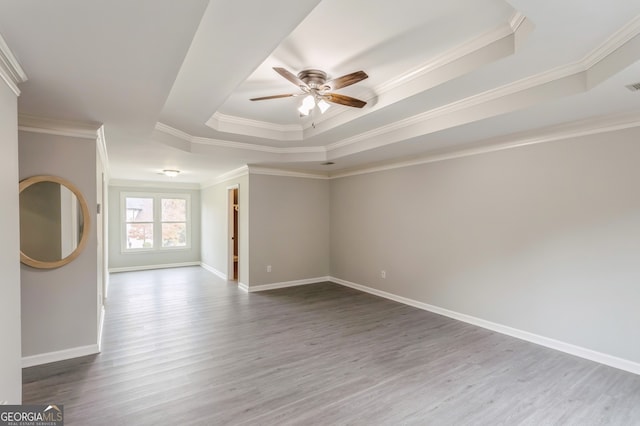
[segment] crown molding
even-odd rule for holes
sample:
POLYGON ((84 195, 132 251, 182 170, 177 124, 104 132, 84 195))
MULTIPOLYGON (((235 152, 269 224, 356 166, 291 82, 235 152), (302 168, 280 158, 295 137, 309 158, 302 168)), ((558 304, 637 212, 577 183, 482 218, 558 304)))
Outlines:
MULTIPOLYGON (((398 76, 371 89, 375 95, 360 96, 369 103, 374 99, 388 93, 406 87, 416 80, 427 77, 432 73, 452 64, 464 57, 475 53, 507 37, 515 37, 516 33, 521 30, 523 24, 527 17, 516 11, 507 24, 501 25, 461 44, 403 73, 398 76)), ((347 114, 360 116, 369 113, 365 111, 353 111, 345 109, 330 109, 329 111, 302 125, 279 125, 272 123, 247 119, 236 116, 226 115, 216 112, 205 124, 219 131, 286 141, 305 139, 305 133, 316 125, 341 115, 347 114)))
POLYGON ((230 148, 247 150, 271 153, 280 154, 320 153, 326 152, 326 148, 322 146, 300 147, 277 147, 254 144, 222 140, 199 137, 194 137, 191 142, 197 144, 223 147, 230 148))
POLYGON ((218 131, 259 137, 275 140, 287 141, 303 139, 303 126, 295 124, 293 125, 284 125, 268 122, 249 119, 237 116, 226 115, 215 111, 214 115, 204 124, 218 131))
POLYGON ((359 134, 328 145, 326 150, 329 152, 361 141, 365 141, 377 136, 389 133, 445 115, 450 114, 474 107, 520 92, 554 81, 576 74, 582 68, 573 64, 561 67, 519 80, 515 82, 471 96, 389 124, 359 134))
POLYGON ((378 97, 383 94, 408 83, 416 79, 424 77, 436 70, 448 65, 458 60, 513 34, 516 29, 512 29, 511 23, 499 26, 477 37, 467 41, 442 54, 431 59, 427 62, 412 69, 402 74, 395 78, 377 86, 373 90, 378 97))
POLYGON ((317 173, 305 172, 289 170, 273 168, 262 167, 256 166, 249 166, 249 174, 274 176, 303 178, 320 179, 325 180, 330 179, 328 173, 317 173))
POLYGON ((302 126, 297 124, 285 125, 262 121, 247 119, 242 117, 222 114, 223 113, 216 112, 212 117, 220 122, 237 125, 241 125, 266 130, 285 133, 297 132, 301 132, 302 126))
POLYGON ((121 179, 111 179, 109 182, 109 187, 141 188, 150 189, 171 189, 196 190, 200 189, 200 185, 196 183, 172 182, 143 181, 121 179))
POLYGON ((200 185, 200 189, 205 189, 228 181, 233 179, 237 179, 241 177, 245 176, 249 174, 249 166, 245 165, 238 168, 222 174, 215 179, 211 181, 204 183, 200 185))
POLYGON ((180 139, 191 143, 194 137, 185 132, 167 125, 161 122, 157 122, 154 128, 159 131, 176 137, 180 139))
MULTIPOLYGON (((515 36, 516 32, 520 31, 521 25, 527 18, 518 12, 515 12, 508 24, 499 26, 477 37, 467 41, 445 52, 414 68, 409 70, 395 78, 379 85, 371 89, 376 95, 365 99, 368 103, 375 98, 378 98, 395 90, 400 90, 403 86, 407 86, 411 83, 422 78, 427 78, 430 74, 442 69, 469 55, 470 55, 490 46, 506 37, 515 36)), ((338 115, 347 113, 347 110, 338 111, 334 110, 329 110, 329 112, 314 120, 315 124, 319 124, 338 115)), ((309 124, 305 127, 305 131, 313 125, 309 124)), ((362 114, 356 110, 353 114, 362 114)))
POLYGON ((334 179, 403 168, 483 154, 532 145, 557 141, 632 128, 640 127, 640 111, 631 113, 587 119, 527 132, 478 141, 475 147, 462 147, 451 151, 431 154, 403 161, 397 161, 335 173, 314 173, 256 166, 244 166, 221 175, 213 181, 200 185, 202 189, 250 174, 321 179, 334 179))
POLYGON ((640 34, 640 15, 634 18, 613 34, 606 40, 584 57, 580 62, 584 66, 584 70, 588 70, 603 60, 611 54, 640 34))
POLYGON ((104 126, 100 126, 100 127, 97 131, 97 144, 98 152, 102 162, 103 168, 107 182, 110 180, 111 173, 110 168, 107 149, 106 145, 106 141, 104 129, 104 126))
POLYGON ((512 30, 512 32, 516 32, 523 24, 527 19, 525 15, 520 12, 516 10, 511 17, 510 22, 509 20, 509 25, 512 30))
POLYGON ((17 97, 21 94, 20 90, 17 85, 24 82, 28 79, 26 74, 8 46, 1 34, 0 35, 0 77, 8 86, 12 90, 17 97))
MULTIPOLYGON (((440 117, 471 109, 510 96, 521 94, 528 90, 533 90, 546 84, 560 81, 567 78, 576 78, 575 83, 582 78, 590 82, 590 70, 604 61, 613 53, 640 35, 640 16, 638 16, 617 31, 588 54, 581 60, 558 67, 457 101, 387 125, 379 127, 327 145, 325 149, 329 152, 360 142, 365 142, 374 137, 394 132, 410 126, 440 117)), ((517 11, 511 18, 508 24, 497 28, 476 39, 455 48, 421 66, 407 72, 395 79, 378 86, 374 90, 378 97, 422 77, 488 45, 505 37, 528 32, 527 17, 517 11)), ((292 148, 258 148, 254 145, 232 146, 226 144, 226 146, 277 153, 292 152, 292 148)), ((313 121, 318 124, 342 114, 350 114, 344 111, 332 110, 313 121)), ((300 152, 321 152, 320 147, 312 147, 315 149, 300 152)), ((581 91, 589 90, 589 86, 585 84, 581 91)), ((238 119, 236 123, 241 123, 243 119, 238 119)), ((354 114, 363 114, 357 110, 354 114)))
MULTIPOLYGON (((640 35, 640 17, 636 17, 589 53, 583 59, 489 90, 393 123, 370 130, 346 139, 340 140, 326 146, 306 147, 290 147, 286 148, 191 137, 187 135, 186 140, 212 145, 282 154, 327 153, 360 142, 364 144, 357 152, 394 143, 391 136, 386 140, 372 140, 376 137, 403 130, 404 140, 408 137, 406 127, 427 124, 432 120, 450 114, 478 111, 482 106, 506 100, 510 96, 514 96, 516 101, 531 94, 525 91, 536 91, 531 93, 546 95, 535 90, 547 90, 547 96, 552 96, 555 90, 548 90, 550 84, 565 84, 562 80, 566 79, 567 90, 578 93, 590 90, 587 82, 591 74, 597 73, 594 67, 603 65, 609 69, 609 73, 615 72, 624 61, 620 61, 620 56, 627 60, 633 49, 628 48, 630 43, 635 43, 640 35), (618 55, 611 54, 618 51, 618 55)), ((640 114, 633 114, 625 116, 597 118, 570 123, 565 126, 536 131, 526 134, 515 135, 477 142, 475 147, 460 147, 453 152, 434 154, 402 162, 387 163, 382 165, 333 174, 329 174, 330 178, 336 178, 427 163, 546 142, 589 135, 640 126, 640 114)), ((511 25, 521 29, 527 21, 525 17, 515 14, 511 20, 511 25)), ((291 175, 298 172, 269 169, 263 173, 291 175)), ((469 114, 460 114, 468 120, 469 114)), ((423 129, 415 129, 421 131, 425 134, 423 129)))
POLYGON ((329 179, 334 179, 396 169, 466 157, 521 147, 592 135, 626 129, 640 127, 640 111, 635 113, 605 117, 598 119, 589 119, 581 120, 559 126, 555 126, 541 130, 494 138, 477 142, 478 147, 470 147, 459 149, 444 153, 432 154, 404 161, 393 162, 375 166, 331 174, 329 179))
POLYGON ((223 140, 200 137, 193 137, 192 143, 196 144, 229 148, 261 152, 274 153, 281 153, 282 148, 263 145, 253 144, 240 142, 228 141, 223 140))
MULTIPOLYGON (((384 126, 379 127, 331 144, 326 147, 328 152, 351 145, 355 143, 368 140, 374 137, 389 133, 445 115, 462 111, 512 95, 536 88, 555 81, 585 73, 606 59, 609 55, 622 47, 640 34, 640 16, 634 19, 589 53, 582 60, 555 68, 466 98, 384 126)), ((586 83, 582 91, 589 90, 586 83)))
POLYGON ((158 122, 155 126, 156 130, 176 137, 189 143, 229 148, 246 150, 279 154, 293 154, 316 153, 326 153, 326 148, 323 146, 314 146, 306 147, 302 146, 292 147, 278 147, 231 141, 202 137, 196 137, 162 123, 158 122))
POLYGON ((99 130, 102 125, 100 123, 67 121, 40 117, 23 114, 18 114, 18 129, 21 131, 73 137, 97 140, 99 130))

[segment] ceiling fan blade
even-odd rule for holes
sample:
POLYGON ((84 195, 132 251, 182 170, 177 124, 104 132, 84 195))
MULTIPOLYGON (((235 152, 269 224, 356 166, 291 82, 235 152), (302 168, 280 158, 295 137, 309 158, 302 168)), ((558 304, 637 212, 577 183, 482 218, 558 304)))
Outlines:
POLYGON ((301 88, 308 88, 307 84, 305 83, 292 73, 284 68, 278 67, 274 67, 273 69, 286 79, 291 82, 297 86, 301 88))
POLYGON ((321 96, 326 100, 330 102, 338 104, 357 108, 361 108, 365 106, 366 102, 349 96, 332 93, 328 93, 321 96))
POLYGON ((359 71, 331 80, 325 84, 333 90, 337 90, 351 85, 368 78, 368 75, 363 71, 359 71))
POLYGON ((280 95, 275 95, 262 97, 254 98, 250 99, 250 101, 256 101, 272 99, 283 98, 297 96, 296 94, 282 94, 280 95))

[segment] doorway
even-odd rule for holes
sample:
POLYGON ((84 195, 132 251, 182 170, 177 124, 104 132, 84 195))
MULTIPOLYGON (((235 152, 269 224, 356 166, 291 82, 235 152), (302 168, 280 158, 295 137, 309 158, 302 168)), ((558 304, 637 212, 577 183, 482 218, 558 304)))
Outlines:
POLYGON ((239 244, 239 238, 238 234, 239 226, 238 220, 239 216, 239 189, 238 185, 228 187, 228 200, 229 208, 228 212, 229 222, 228 234, 229 238, 228 245, 229 260, 228 267, 228 279, 232 281, 237 281, 239 274, 239 252, 238 248, 239 244))

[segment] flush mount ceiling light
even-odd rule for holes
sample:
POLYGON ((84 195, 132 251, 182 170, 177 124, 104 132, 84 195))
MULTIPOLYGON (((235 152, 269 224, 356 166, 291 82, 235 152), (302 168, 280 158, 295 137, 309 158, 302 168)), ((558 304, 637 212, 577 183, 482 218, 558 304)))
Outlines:
POLYGON ((180 172, 179 170, 171 169, 164 169, 162 172, 165 176, 172 177, 172 178, 177 176, 180 172))
POLYGON ((303 92, 297 93, 275 95, 249 99, 253 101, 265 100, 306 95, 303 100, 298 110, 301 116, 308 116, 315 107, 317 106, 321 113, 325 113, 332 103, 357 108, 361 108, 365 106, 367 102, 348 96, 329 92, 340 89, 359 82, 369 77, 364 71, 359 71, 328 81, 327 80, 327 74, 321 70, 311 69, 301 71, 297 76, 284 68, 274 67, 273 69, 286 79, 300 88, 303 92))

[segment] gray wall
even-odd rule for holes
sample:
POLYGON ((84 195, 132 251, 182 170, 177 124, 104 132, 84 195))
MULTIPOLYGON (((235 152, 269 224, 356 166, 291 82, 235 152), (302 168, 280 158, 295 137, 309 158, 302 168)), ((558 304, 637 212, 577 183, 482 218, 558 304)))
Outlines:
POLYGON ((200 244, 201 224, 200 191, 194 190, 173 188, 169 186, 159 188, 127 186, 109 186, 108 214, 109 226, 108 255, 109 269, 118 268, 132 268, 193 262, 200 262, 200 256, 201 248, 200 244), (121 192, 184 194, 189 194, 191 202, 191 247, 187 249, 159 251, 153 252, 121 253, 122 224, 121 201, 120 196, 121 192))
POLYGON ((640 341, 638 337, 640 286, 640 166, 640 128, 618 132, 530 146, 405 168, 338 179, 331 181, 331 270, 335 277, 440 307, 634 361, 640 363, 640 341), (381 269, 386 269, 387 279, 380 278, 381 269))
MULTIPOLYGON (((93 345, 97 345, 97 260, 96 217, 92 214, 90 236, 83 252, 72 262, 58 269, 41 270, 21 265, 22 317, 22 356, 29 356, 93 345)), ((19 168, 20 180, 35 175, 55 175, 66 179, 77 186, 84 196, 92 213, 96 212, 96 144, 95 140, 20 131, 19 136, 19 168)))
POLYGON ((202 189, 201 194, 202 229, 201 238, 202 249, 201 254, 203 264, 229 277, 228 264, 228 214, 229 210, 228 199, 228 187, 235 185, 239 185, 239 209, 238 213, 239 227, 239 282, 248 285, 249 281, 249 179, 248 174, 240 177, 233 179, 202 189))
POLYGON ((251 208, 249 222, 251 233, 249 253, 250 259, 250 286, 324 277, 329 275, 329 193, 330 185, 328 180, 250 174, 250 198, 251 208), (272 265, 272 271, 267 273, 267 265, 272 265))
POLYGON ((17 98, 7 85, 0 83, 0 152, 0 197, 2 204, 0 211, 0 234, 2 238, 0 249, 0 331, 0 402, 5 401, 12 404, 20 404, 22 400, 20 287, 19 249, 18 182, 18 151, 17 98))

